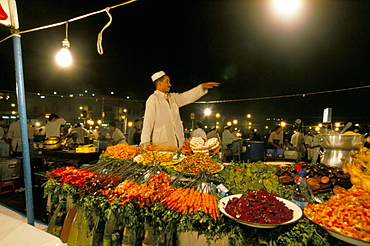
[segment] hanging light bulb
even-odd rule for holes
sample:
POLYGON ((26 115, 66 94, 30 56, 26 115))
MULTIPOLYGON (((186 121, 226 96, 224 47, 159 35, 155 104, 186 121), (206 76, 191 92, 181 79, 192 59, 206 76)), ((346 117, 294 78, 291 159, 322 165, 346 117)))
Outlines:
POLYGON ((69 48, 70 48, 70 43, 68 39, 68 21, 66 24, 66 37, 62 42, 62 48, 56 56, 56 60, 59 65, 64 66, 68 66, 72 63, 72 59, 69 48))

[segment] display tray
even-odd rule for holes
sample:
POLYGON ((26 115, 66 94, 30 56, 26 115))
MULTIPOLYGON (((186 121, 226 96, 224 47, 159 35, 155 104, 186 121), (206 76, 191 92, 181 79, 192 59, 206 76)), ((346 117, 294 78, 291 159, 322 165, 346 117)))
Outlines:
POLYGON ((153 152, 148 152, 138 155, 132 159, 135 162, 140 163, 144 165, 147 165, 156 159, 160 164, 160 166, 166 166, 175 165, 182 161, 186 157, 183 155, 178 156, 176 152, 163 151, 153 152))
POLYGON ((338 239, 351 244, 359 246, 370 246, 370 242, 365 241, 352 237, 345 235, 335 231, 329 229, 315 222, 305 214, 305 215, 309 220, 318 225, 324 229, 332 236, 338 239))
POLYGON ((275 228, 279 226, 284 225, 290 224, 298 221, 302 216, 303 215, 302 211, 299 206, 298 206, 292 202, 282 198, 278 197, 276 197, 276 199, 285 203, 285 204, 288 208, 293 210, 293 218, 290 220, 286 222, 278 224, 265 224, 253 223, 237 219, 226 212, 225 209, 228 203, 228 201, 236 197, 236 198, 240 198, 243 194, 236 194, 229 196, 225 197, 220 200, 218 206, 220 210, 223 214, 241 224, 256 228, 266 229, 275 228))
MULTIPOLYGON (((198 174, 202 172, 195 173, 189 172, 184 172, 178 167, 180 166, 176 166, 175 165, 174 170, 185 174, 186 175, 193 176, 198 174)), ((218 163, 216 164, 220 167, 218 168, 214 171, 210 172, 207 172, 207 174, 215 174, 223 170, 224 169, 224 165, 220 163, 218 163)))

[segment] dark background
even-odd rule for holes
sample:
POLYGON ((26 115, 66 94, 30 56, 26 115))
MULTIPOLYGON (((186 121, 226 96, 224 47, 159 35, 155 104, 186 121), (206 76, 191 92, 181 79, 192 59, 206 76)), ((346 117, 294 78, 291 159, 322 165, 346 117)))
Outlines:
MULTIPOLYGON (((223 0, 182 1, 178 0, 141 0, 112 10, 113 22, 103 33, 104 55, 97 54, 96 45, 98 33, 109 20, 104 12, 69 24, 69 37, 74 64, 67 68, 58 67, 54 61, 65 35, 65 26, 23 34, 22 39, 25 85, 28 92, 52 93, 56 91, 60 94, 88 92, 107 95, 113 90, 116 95, 144 101, 154 90, 150 77, 155 71, 164 70, 171 76, 172 91, 181 92, 206 81, 222 82, 219 88, 211 90, 201 101, 217 101, 241 99, 241 102, 222 102, 211 104, 193 104, 181 110, 184 115, 194 111, 198 114, 206 105, 228 117, 242 117, 249 113, 257 117, 284 117, 291 121, 300 118, 309 124, 322 121, 323 108, 332 107, 335 120, 370 125, 369 106, 370 87, 359 89, 310 95, 310 93, 369 86, 370 72, 370 1, 302 1, 307 4, 297 19, 287 20, 273 12, 269 1, 223 0), (282 95, 295 95, 282 98, 268 98, 282 95)), ((18 0, 17 5, 21 30, 53 24, 124 2, 111 0, 101 1, 52 1, 18 0)), ((0 43, 0 90, 15 90, 14 66, 12 39, 0 43)), ((0 39, 9 35, 8 28, 1 26, 0 39)))

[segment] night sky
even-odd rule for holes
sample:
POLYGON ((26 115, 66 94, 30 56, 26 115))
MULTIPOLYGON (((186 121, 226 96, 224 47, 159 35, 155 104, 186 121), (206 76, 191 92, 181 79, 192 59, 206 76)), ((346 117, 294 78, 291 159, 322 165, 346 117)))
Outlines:
MULTIPOLYGON (((114 22, 103 32, 104 55, 97 54, 96 44, 98 33, 109 20, 105 12, 69 24, 69 37, 74 64, 66 69, 57 66, 54 60, 65 34, 65 25, 22 35, 22 43, 26 91, 48 93, 56 91, 60 94, 89 92, 108 95, 112 90, 117 95, 144 101, 154 90, 150 77, 155 71, 164 70, 171 76, 172 91, 181 92, 207 81, 221 81, 221 87, 210 91, 201 101, 215 101, 239 99, 255 99, 242 102, 228 102, 211 104, 214 110, 243 115, 250 113, 255 115, 320 120, 324 108, 333 107, 333 116, 340 120, 370 123, 369 102, 370 88, 303 96, 303 94, 365 86, 369 86, 370 76, 370 1, 306 1, 298 16, 289 20, 273 11, 271 1, 223 0, 140 0, 128 5, 110 10, 114 22), (277 99, 265 99, 269 97, 302 94, 302 95, 277 99)), ((17 5, 21 30, 52 24, 118 4, 124 1, 82 1, 18 0, 17 5)), ((0 44, 0 90, 15 90, 13 49, 11 39, 0 44)), ((8 28, 0 26, 0 39, 5 38, 9 32, 8 28)), ((198 104, 198 108, 205 106, 198 104)))

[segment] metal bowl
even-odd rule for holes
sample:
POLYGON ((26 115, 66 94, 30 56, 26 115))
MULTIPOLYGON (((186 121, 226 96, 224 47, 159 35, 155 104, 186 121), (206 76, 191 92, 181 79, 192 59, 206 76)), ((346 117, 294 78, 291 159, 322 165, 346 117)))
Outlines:
POLYGON ((323 148, 334 149, 357 149, 359 148, 357 144, 357 143, 361 141, 362 143, 364 140, 364 135, 354 135, 334 134, 323 134, 321 135, 322 141, 322 146, 323 148))

